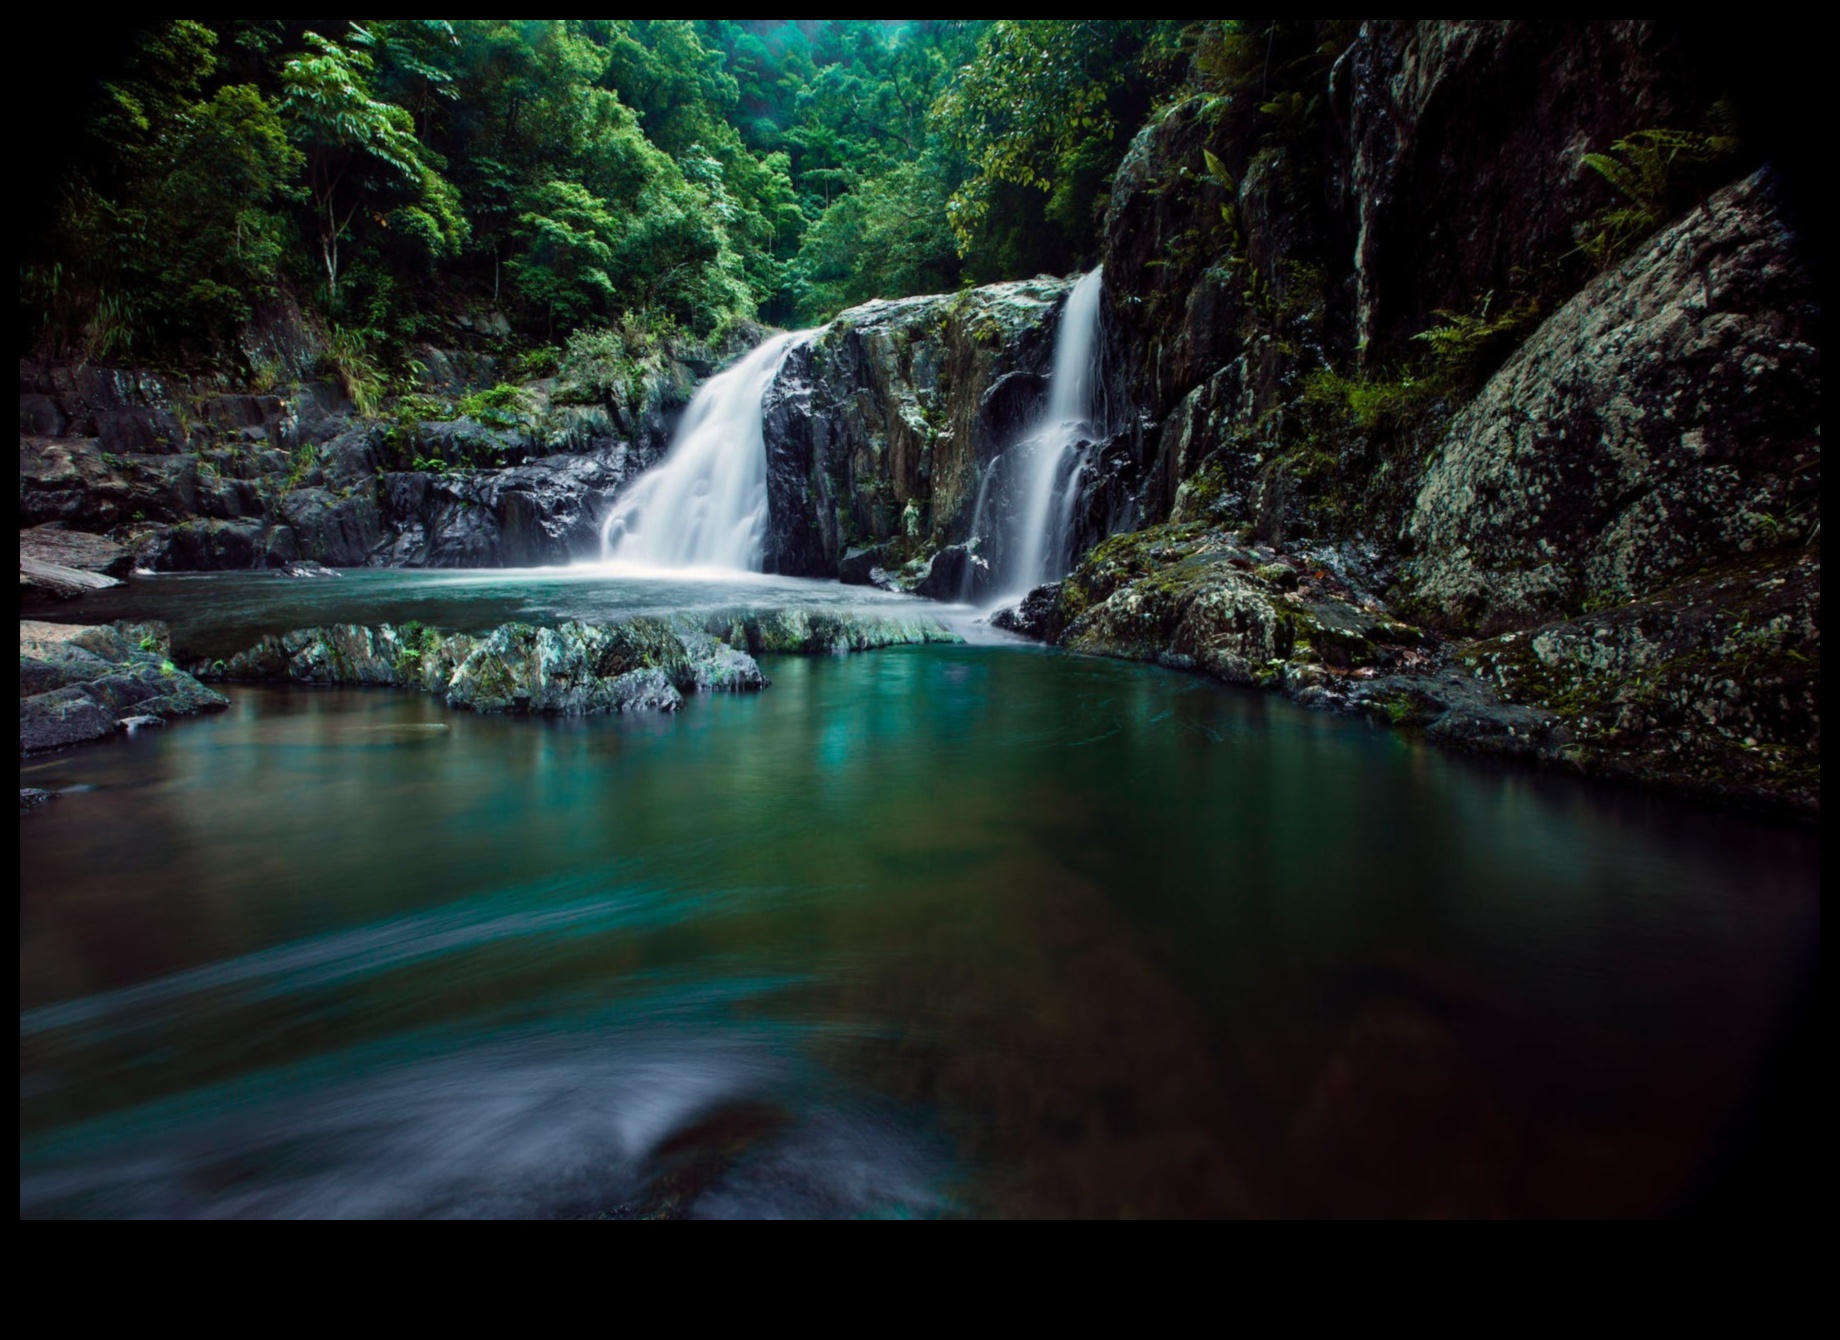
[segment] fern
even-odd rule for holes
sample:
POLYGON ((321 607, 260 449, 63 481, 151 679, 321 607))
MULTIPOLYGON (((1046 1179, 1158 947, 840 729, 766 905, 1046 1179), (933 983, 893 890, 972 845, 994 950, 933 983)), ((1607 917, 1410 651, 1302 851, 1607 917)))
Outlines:
POLYGON ((1491 290, 1471 314, 1442 309, 1435 312, 1442 322, 1412 337, 1430 347, 1430 366, 1426 373, 1434 381, 1452 388, 1481 378, 1516 341, 1520 333, 1538 320, 1539 312, 1537 301, 1523 301, 1491 316, 1494 294, 1491 290))
POLYGON ((1316 122, 1321 100, 1316 94, 1307 96, 1302 92, 1293 90, 1278 93, 1260 105, 1259 111, 1272 119, 1272 129, 1263 137, 1267 146, 1293 146, 1302 144, 1316 122))
POLYGON ((1201 153, 1208 176, 1221 188, 1228 198, 1220 207, 1220 214, 1227 233, 1227 247, 1225 261, 1228 265, 1235 263, 1243 253, 1245 248, 1237 206, 1238 183, 1221 159, 1211 151, 1204 148, 1201 153))
POLYGON ((1722 102, 1715 105, 1708 119, 1714 129, 1704 133, 1657 128, 1639 131, 1613 142, 1610 153, 1589 153, 1583 156, 1582 166, 1600 175, 1623 201, 1581 225, 1577 233, 1580 250, 1601 268, 1608 268, 1675 212, 1683 179, 1697 175, 1690 170, 1718 165, 1731 158, 1739 144, 1729 131, 1729 107, 1722 102))
POLYGON ((1204 148, 1202 152, 1205 166, 1210 176, 1230 195, 1237 192, 1237 182, 1221 160, 1212 152, 1204 148))

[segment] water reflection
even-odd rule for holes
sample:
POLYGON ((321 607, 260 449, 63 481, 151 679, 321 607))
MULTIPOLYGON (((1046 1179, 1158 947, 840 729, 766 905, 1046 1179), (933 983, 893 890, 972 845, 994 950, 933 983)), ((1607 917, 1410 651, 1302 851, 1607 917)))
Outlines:
POLYGON ((1435 754, 1391 733, 1134 666, 983 648, 915 648, 831 661, 778 660, 765 695, 695 700, 677 717, 526 723, 451 713, 418 694, 240 689, 223 717, 21 768, 29 785, 94 786, 22 824, 22 1211, 34 1214, 1486 1214, 1665 1213, 1690 1189, 1819 939, 1815 838, 1736 818, 1435 754))

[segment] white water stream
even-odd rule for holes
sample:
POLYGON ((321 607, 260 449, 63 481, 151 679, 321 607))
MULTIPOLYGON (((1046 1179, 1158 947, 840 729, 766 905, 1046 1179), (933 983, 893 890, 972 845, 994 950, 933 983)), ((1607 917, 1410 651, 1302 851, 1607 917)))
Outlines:
POLYGON ((768 340, 730 368, 710 379, 696 392, 663 460, 640 478, 610 510, 601 526, 601 561, 641 568, 714 568, 747 571, 760 569, 768 523, 767 469, 762 420, 762 397, 787 354, 814 332, 785 333, 768 340))
POLYGON ((987 473, 973 533, 983 533, 985 497, 991 477, 1000 466, 1007 467, 1012 498, 1013 531, 1001 548, 996 581, 1003 594, 997 603, 1010 603, 1039 584, 1061 578, 1067 570, 1073 517, 1087 463, 1086 447, 1095 435, 1102 267, 1097 267, 1080 278, 1068 298, 1057 330, 1047 405, 1038 419, 987 473))
MULTIPOLYGON (((760 570, 769 520, 762 398, 788 353, 817 333, 809 330, 772 337, 698 390, 664 458, 609 510, 601 529, 601 561, 631 568, 760 570)), ((997 587, 1009 601, 1064 575, 1069 565, 1074 516, 1095 435, 1102 270, 1096 267, 1077 282, 1067 299, 1056 334, 1047 405, 1037 419, 988 470, 979 496, 973 534, 987 534, 986 502, 1000 471, 1003 479, 995 491, 1007 497, 1008 528, 998 552, 997 587)))

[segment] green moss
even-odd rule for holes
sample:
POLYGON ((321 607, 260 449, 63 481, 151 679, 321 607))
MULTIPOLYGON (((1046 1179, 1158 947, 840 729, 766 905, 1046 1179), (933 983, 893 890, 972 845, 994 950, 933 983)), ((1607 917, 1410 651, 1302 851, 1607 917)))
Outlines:
POLYGON ((396 627, 398 649, 392 664, 394 671, 399 678, 413 679, 420 677, 425 659, 439 651, 445 640, 439 630, 427 626, 418 621, 412 620, 396 627))
POLYGON ((1301 398, 1303 406, 1350 418, 1354 427, 1369 432, 1414 420, 1445 391, 1435 380, 1405 371, 1392 377, 1370 376, 1348 376, 1327 368, 1317 371, 1306 381, 1301 398))
POLYGON ((1412 727, 1424 725, 1436 713, 1425 700, 1409 692, 1399 691, 1368 700, 1364 706, 1369 712, 1381 717, 1395 727, 1412 727))
POLYGON ((506 383, 500 383, 490 388, 473 392, 461 397, 457 404, 459 414, 492 429, 507 430, 534 426, 533 408, 521 389, 506 383))
POLYGON ((1232 492, 1229 488, 1229 466, 1225 456, 1238 443, 1230 443, 1225 447, 1210 454, 1196 471, 1180 484, 1172 513, 1172 520, 1191 521, 1206 519, 1219 521, 1231 519, 1224 514, 1232 492))
POLYGON ((1058 609, 1063 625, 1070 624, 1086 611, 1093 603, 1090 590, 1076 573, 1063 580, 1058 600, 1058 609))
POLYGON ((478 700, 509 703, 515 696, 516 682, 504 660, 495 656, 489 656, 484 659, 477 676, 478 700))

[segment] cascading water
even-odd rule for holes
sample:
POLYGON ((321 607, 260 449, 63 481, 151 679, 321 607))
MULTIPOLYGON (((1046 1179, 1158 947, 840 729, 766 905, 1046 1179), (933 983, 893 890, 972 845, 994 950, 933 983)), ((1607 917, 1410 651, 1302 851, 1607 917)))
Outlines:
POLYGON ((610 510, 601 527, 601 561, 650 568, 708 567, 741 570, 759 570, 768 522, 767 470, 762 421, 762 397, 787 354, 814 332, 782 334, 763 343, 731 368, 710 379, 695 394, 663 460, 640 478, 610 510))
POLYGON ((992 478, 1001 467, 1006 474, 1013 524, 999 551, 995 585, 1011 599, 1066 573, 1074 509, 1078 501, 1089 445, 1095 433, 1102 266, 1081 277, 1069 296, 1057 329, 1047 407, 1029 430, 992 466, 981 491, 974 531, 982 533, 986 498, 992 478))

